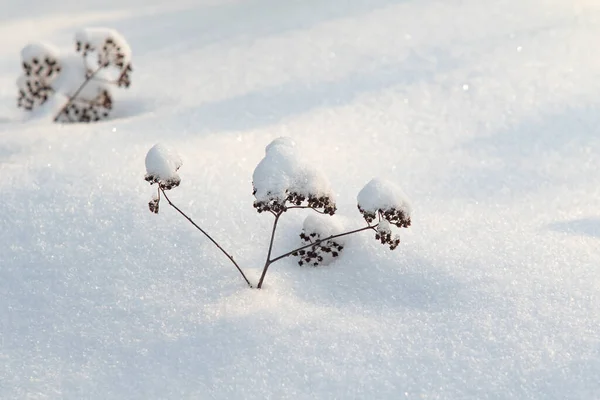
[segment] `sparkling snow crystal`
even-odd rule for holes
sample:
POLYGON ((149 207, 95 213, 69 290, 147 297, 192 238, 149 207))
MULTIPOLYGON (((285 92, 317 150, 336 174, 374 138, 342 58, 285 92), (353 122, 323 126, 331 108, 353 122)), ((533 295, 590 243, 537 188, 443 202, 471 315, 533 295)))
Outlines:
POLYGON ((179 155, 174 151, 159 143, 153 146, 148 152, 145 159, 146 171, 145 180, 151 183, 151 184, 158 183, 160 187, 165 190, 168 190, 179 185, 181 180, 177 172, 182 165, 182 161, 179 155))
POLYGON ((253 206, 260 212, 264 211, 283 212, 290 206, 304 206, 314 208, 321 208, 324 212, 333 215, 336 209, 332 191, 329 182, 323 174, 301 158, 292 139, 283 137, 275 140, 268 145, 265 150, 265 156, 257 166, 253 175, 254 194, 256 198, 253 206))
MULTIPOLYGON (((329 264, 338 256, 344 247, 344 242, 343 238, 334 238, 336 239, 327 240, 302 250, 297 251, 294 255, 300 258, 298 265, 308 265, 312 266, 325 265, 329 264)), ((303 224, 303 229, 300 235, 303 245, 314 243, 319 240, 342 233, 343 231, 342 227, 335 218, 324 216, 308 215, 303 224)))

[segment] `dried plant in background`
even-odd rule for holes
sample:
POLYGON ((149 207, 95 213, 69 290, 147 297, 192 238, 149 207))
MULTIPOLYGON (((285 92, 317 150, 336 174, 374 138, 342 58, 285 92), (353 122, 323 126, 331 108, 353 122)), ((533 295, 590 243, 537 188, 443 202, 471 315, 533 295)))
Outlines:
POLYGON ((21 52, 23 74, 17 79, 18 93, 17 106, 27 111, 38 111, 42 114, 51 114, 54 122, 94 122, 108 118, 114 106, 114 102, 111 88, 128 88, 131 83, 131 49, 123 36, 114 30, 105 28, 84 28, 75 34, 75 52, 62 52, 54 46, 44 43, 35 43, 25 46, 21 52))

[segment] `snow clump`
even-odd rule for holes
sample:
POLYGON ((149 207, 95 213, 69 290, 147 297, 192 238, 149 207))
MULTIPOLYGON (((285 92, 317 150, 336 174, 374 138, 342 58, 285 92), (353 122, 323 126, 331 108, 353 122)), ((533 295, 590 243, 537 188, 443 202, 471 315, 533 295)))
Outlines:
POLYGON ((159 143, 151 148, 148 152, 145 159, 146 171, 145 180, 152 184, 157 183, 162 190, 169 190, 180 185, 181 179, 177 172, 182 165, 181 157, 173 150, 159 143))
POLYGON ((362 213, 366 221, 370 223, 374 220, 377 215, 386 220, 390 223, 399 227, 408 227, 411 223, 411 206, 408 198, 400 188, 393 183, 382 179, 374 178, 360 191, 357 197, 359 211, 362 213))
POLYGON ((254 205, 258 212, 269 211, 277 213, 284 212, 291 206, 302 206, 317 209, 321 209, 326 213, 332 215, 336 212, 334 197, 329 182, 324 174, 302 159, 293 140, 286 137, 282 137, 275 140, 268 145, 265 150, 265 156, 257 166, 253 174, 253 184, 255 200, 254 205))
POLYGON ((61 72, 60 53, 57 48, 49 44, 40 42, 30 44, 24 47, 21 52, 22 67, 23 71, 16 81, 19 92, 18 101, 18 107, 23 108, 29 111, 38 106, 42 105, 51 97, 54 92, 53 83, 61 72))
POLYGON ((408 228, 411 224, 411 206, 408 198, 398 186, 391 182, 384 180, 375 178, 370 181, 359 193, 357 197, 358 204, 358 208, 369 225, 377 218, 378 222, 375 238, 383 244, 388 244, 392 251, 400 244, 400 239, 398 235, 392 236, 392 230, 391 225, 395 225, 399 228, 408 228))
MULTIPOLYGON (((326 240, 308 248, 297 251, 293 255, 299 258, 298 265, 307 265, 314 266, 327 265, 333 261, 340 254, 344 247, 344 242, 343 238, 335 238, 330 240, 326 240)), ((323 239, 343 233, 343 228, 339 222, 334 218, 323 216, 310 215, 304 220, 302 232, 300 236, 303 246, 305 246, 323 239)))

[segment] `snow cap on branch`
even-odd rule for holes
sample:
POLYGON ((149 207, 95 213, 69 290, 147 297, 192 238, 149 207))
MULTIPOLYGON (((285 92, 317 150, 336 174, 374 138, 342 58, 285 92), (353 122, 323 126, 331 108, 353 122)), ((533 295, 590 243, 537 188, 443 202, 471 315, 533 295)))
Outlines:
POLYGON ((324 212, 333 215, 336 210, 333 193, 326 177, 309 163, 302 159, 293 140, 286 137, 282 137, 275 140, 268 145, 265 150, 265 156, 257 166, 253 174, 253 183, 255 199, 254 206, 259 212, 266 211, 283 212, 291 205, 302 205, 313 208, 322 208, 324 212))
POLYGON ((408 198, 400 188, 392 182, 381 179, 374 178, 360 191, 357 197, 358 207, 363 216, 369 223, 373 221, 377 215, 398 227, 408 227, 411 223, 411 207, 408 198))
POLYGON ((161 189, 168 190, 179 185, 181 180, 177 172, 182 165, 181 157, 173 150, 159 143, 153 146, 148 152, 145 159, 146 171, 145 180, 152 184, 157 183, 161 189))
MULTIPOLYGON (((334 217, 310 214, 305 219, 303 223, 303 231, 308 235, 314 237, 317 235, 321 238, 325 238, 330 236, 337 235, 343 232, 343 225, 334 217)), ((344 237, 336 239, 340 243, 344 242, 344 237)))
POLYGON ((29 111, 43 104, 51 97, 54 92, 53 83, 60 74, 62 66, 59 60, 60 54, 57 48, 49 44, 40 42, 29 44, 22 49, 21 54, 23 72, 18 78, 16 83, 19 90, 18 106, 29 111))
POLYGON ((21 60, 25 63, 41 64, 45 57, 47 57, 55 60, 59 58, 60 52, 58 48, 48 43, 42 42, 36 42, 26 45, 21 51, 21 60))
POLYGON ((78 51, 98 51, 103 49, 106 44, 114 44, 115 50, 123 54, 123 61, 128 64, 131 60, 131 48, 123 36, 117 31, 113 29, 95 27, 93 28, 85 28, 78 30, 75 34, 75 38, 78 51))

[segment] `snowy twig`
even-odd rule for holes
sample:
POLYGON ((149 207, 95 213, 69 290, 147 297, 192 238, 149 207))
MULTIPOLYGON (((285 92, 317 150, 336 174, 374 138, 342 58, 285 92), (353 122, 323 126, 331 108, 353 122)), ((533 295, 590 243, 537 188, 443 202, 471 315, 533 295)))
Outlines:
POLYGON ((308 244, 287 252, 272 259, 270 257, 276 228, 279 217, 282 214, 279 214, 276 218, 274 222, 273 229, 271 237, 271 241, 267 258, 261 277, 257 286, 258 289, 262 288, 262 286, 265 276, 270 265, 280 260, 290 256, 296 254, 300 251, 311 247, 315 247, 324 242, 337 238, 350 235, 356 233, 371 229, 372 230, 376 230, 378 224, 373 225, 369 225, 365 227, 346 232, 340 234, 332 235, 323 239, 319 239, 315 241, 308 244))
POLYGON ((94 78, 104 67, 105 66, 101 65, 97 69, 92 72, 82 83, 69 99, 68 101, 60 110, 56 115, 53 122, 59 122, 60 117, 63 113, 67 114, 66 111, 71 104, 77 99, 77 97, 89 82, 93 80, 94 78))
POLYGON ((310 247, 319 245, 320 243, 328 241, 337 238, 350 235, 356 233, 357 233, 371 229, 371 230, 375 230, 377 228, 377 224, 375 225, 369 225, 365 227, 346 232, 340 234, 332 235, 328 237, 321 239, 316 240, 316 241, 283 254, 271 260, 271 264, 272 263, 289 256, 299 251, 310 247))
POLYGON ((325 215, 331 215, 327 212, 325 212, 309 206, 298 206, 294 205, 296 206, 288 206, 287 205, 286 210, 293 209, 309 209, 320 214, 325 215))
POLYGON ((196 228, 201 232, 224 254, 225 254, 234 265, 242 276, 243 278, 250 288, 252 288, 251 284, 241 269, 232 256, 221 247, 212 237, 197 224, 187 215, 173 203, 166 194, 164 189, 160 188, 160 190, 170 206, 172 207, 184 217, 196 228))

